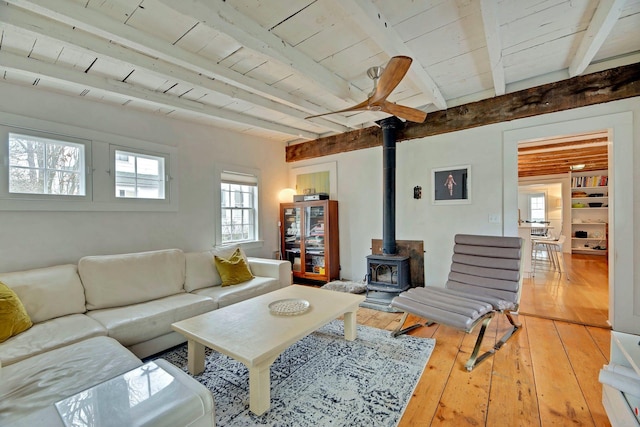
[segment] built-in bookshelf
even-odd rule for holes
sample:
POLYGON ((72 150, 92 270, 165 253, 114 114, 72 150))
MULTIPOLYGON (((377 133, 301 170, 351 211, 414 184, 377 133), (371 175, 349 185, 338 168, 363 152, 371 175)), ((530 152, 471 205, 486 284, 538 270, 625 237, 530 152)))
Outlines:
POLYGON ((578 176, 572 175, 571 182, 571 188, 598 187, 608 187, 608 175, 586 175, 578 176))
POLYGON ((607 255, 608 241, 608 208, 609 204, 608 183, 608 171, 590 171, 592 172, 571 173, 571 252, 603 255, 607 255))

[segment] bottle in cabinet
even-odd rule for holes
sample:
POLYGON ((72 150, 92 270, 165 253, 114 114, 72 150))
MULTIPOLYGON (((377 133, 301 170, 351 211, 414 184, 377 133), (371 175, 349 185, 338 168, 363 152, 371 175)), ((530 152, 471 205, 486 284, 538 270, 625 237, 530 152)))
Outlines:
POLYGON ((338 202, 333 200, 284 203, 280 205, 282 230, 282 258, 291 262, 294 277, 327 282, 339 278, 340 273, 339 256, 338 202))

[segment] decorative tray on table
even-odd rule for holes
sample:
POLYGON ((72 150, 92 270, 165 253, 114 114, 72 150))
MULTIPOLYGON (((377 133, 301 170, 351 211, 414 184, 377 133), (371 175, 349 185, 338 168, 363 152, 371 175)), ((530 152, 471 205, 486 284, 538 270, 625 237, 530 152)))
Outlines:
POLYGON ((297 315, 301 314, 305 312, 310 308, 310 304, 307 300, 301 299, 281 299, 283 300, 278 300, 271 303, 268 306, 271 313, 275 315, 281 315, 286 316, 297 315))

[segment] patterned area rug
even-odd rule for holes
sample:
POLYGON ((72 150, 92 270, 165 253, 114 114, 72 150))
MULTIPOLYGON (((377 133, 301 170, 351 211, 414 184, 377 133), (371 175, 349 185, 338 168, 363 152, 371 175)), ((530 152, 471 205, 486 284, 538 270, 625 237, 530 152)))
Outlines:
MULTIPOLYGON (((206 349, 206 370, 195 378, 211 390, 214 396, 217 426, 334 426, 396 426, 406 406, 434 348, 435 340, 404 335, 393 339, 388 331, 359 325, 357 339, 352 342, 344 340, 343 322, 335 320, 287 349, 271 366, 271 408, 261 416, 256 416, 249 411, 248 372, 244 365, 217 352, 206 349)), ((186 344, 158 355, 187 372, 187 352, 186 344)))

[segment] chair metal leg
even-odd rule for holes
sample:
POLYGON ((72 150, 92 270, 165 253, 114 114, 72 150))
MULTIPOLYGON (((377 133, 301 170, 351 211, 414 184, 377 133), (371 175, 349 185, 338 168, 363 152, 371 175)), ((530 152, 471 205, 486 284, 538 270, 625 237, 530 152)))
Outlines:
POLYGON ((478 355, 483 338, 487 328, 494 315, 494 312, 492 312, 483 319, 481 328, 478 335, 474 348, 471 355, 469 359, 465 365, 466 371, 471 371, 476 365, 480 363, 495 352, 493 348, 478 357, 478 355))
POLYGON ((413 330, 423 326, 430 326, 434 324, 434 322, 427 321, 424 325, 418 323, 407 327, 403 329, 402 328, 407 318, 410 313, 405 312, 399 323, 398 327, 392 332, 392 337, 396 337, 407 333, 413 330))
POLYGON ((515 323, 515 322, 510 312, 504 312, 503 313, 507 318, 512 327, 509 331, 507 331, 494 347, 495 350, 499 350, 506 342, 508 340, 517 332, 521 329, 522 325, 519 323, 515 323))
POLYGON ((479 349, 488 325, 493 317, 493 314, 483 320, 481 329, 475 344, 471 357, 465 365, 466 370, 470 372, 473 368, 500 349, 517 331, 521 329, 521 324, 515 322, 511 314, 507 312, 503 312, 512 326, 492 348, 478 357, 479 349))
MULTIPOLYGON (((483 318, 480 330, 470 357, 465 365, 466 371, 471 371, 479 364, 497 351, 521 328, 521 324, 515 322, 510 312, 503 312, 512 326, 492 348, 486 352, 478 356, 481 345, 488 326, 496 312, 490 312, 483 318)), ((426 321, 424 325, 419 323, 403 328, 405 322, 410 313, 405 312, 396 328, 392 333, 392 337, 396 337, 400 335, 405 334, 419 327, 432 325, 436 322, 426 321)))

